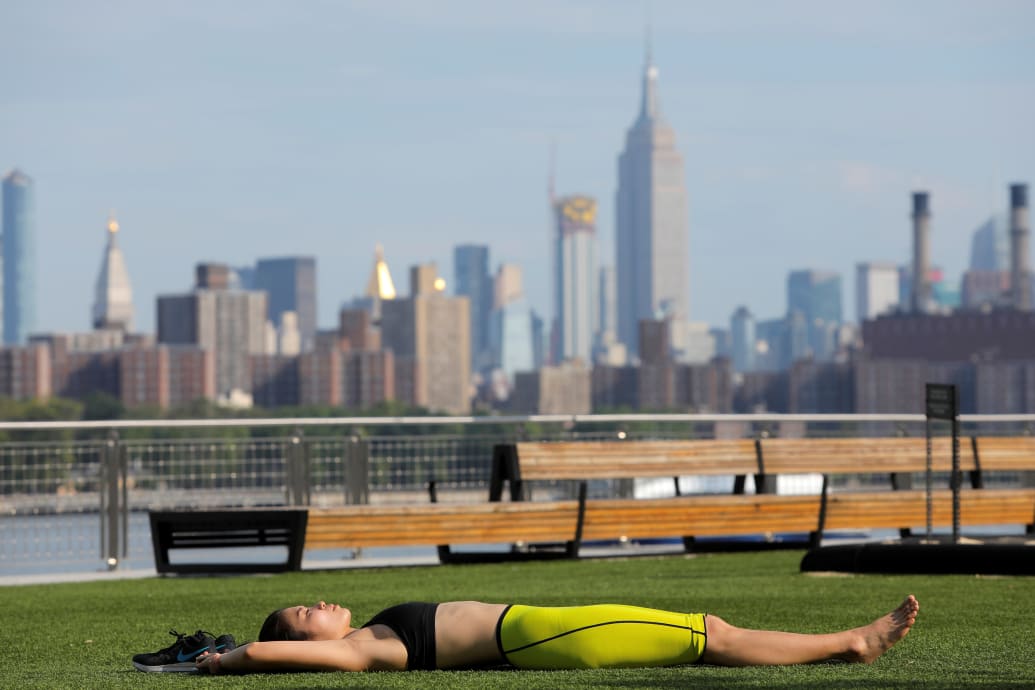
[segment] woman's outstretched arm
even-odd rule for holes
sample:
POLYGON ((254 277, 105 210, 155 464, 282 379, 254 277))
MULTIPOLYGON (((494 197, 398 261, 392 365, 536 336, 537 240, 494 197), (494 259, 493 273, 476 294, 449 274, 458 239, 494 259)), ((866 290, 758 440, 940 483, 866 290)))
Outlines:
POLYGON ((230 673, 275 672, 297 671, 302 672, 387 670, 393 667, 392 660, 384 657, 393 650, 376 640, 357 641, 345 639, 321 641, 277 641, 249 643, 225 654, 213 653, 200 656, 196 664, 201 671, 215 674, 230 673))

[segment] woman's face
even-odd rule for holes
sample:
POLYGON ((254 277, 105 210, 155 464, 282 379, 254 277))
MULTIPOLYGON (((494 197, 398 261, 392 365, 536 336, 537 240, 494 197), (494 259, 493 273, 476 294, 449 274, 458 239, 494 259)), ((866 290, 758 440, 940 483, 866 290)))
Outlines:
POLYGON ((284 609, 281 614, 283 624, 290 626, 294 630, 303 633, 307 640, 330 640, 343 638, 351 629, 351 610, 335 604, 327 604, 322 600, 311 606, 301 605, 284 609))

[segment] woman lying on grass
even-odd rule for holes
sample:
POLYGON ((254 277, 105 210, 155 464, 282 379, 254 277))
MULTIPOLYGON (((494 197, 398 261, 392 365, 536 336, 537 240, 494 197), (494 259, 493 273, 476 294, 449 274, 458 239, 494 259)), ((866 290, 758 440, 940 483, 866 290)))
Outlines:
POLYGON ((272 612, 262 627, 258 641, 224 653, 208 653, 198 659, 197 667, 212 674, 282 671, 395 671, 464 668, 504 664, 526 669, 569 669, 667 666, 696 663, 731 666, 802 664, 830 660, 871 663, 907 634, 917 617, 919 602, 910 594, 897 609, 862 627, 828 634, 800 634, 738 628, 713 615, 676 613, 621 605, 602 605, 558 608, 495 604, 467 601, 436 604, 406 603, 384 610, 360 628, 353 628, 350 609, 321 601, 313 606, 295 606, 272 612))

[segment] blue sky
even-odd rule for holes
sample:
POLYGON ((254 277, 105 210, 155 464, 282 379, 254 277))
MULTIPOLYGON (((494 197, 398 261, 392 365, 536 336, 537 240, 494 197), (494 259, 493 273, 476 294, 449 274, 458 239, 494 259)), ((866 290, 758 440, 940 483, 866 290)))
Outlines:
MULTIPOLYGON (((638 108, 646 3, 598 0, 447 0, 138 2, 129 0, 0 0, 0 171, 18 166, 35 179, 39 289, 37 330, 86 330, 109 209, 116 210, 135 295, 138 330, 154 331, 154 296, 188 290, 197 260, 250 264, 262 256, 315 255, 318 260, 320 325, 330 327, 340 304, 363 291, 376 243, 382 243, 396 282, 405 291, 409 265, 434 260, 450 283, 452 246, 471 241, 491 245, 491 261, 521 264, 529 298, 540 313, 549 314, 549 223, 546 198, 550 142, 556 142, 556 191, 594 195, 600 203, 600 257, 613 264, 615 161, 638 108)), ((861 260, 907 261, 911 250, 909 192, 924 188, 932 193, 932 258, 954 280, 966 266, 971 232, 992 213, 1005 211, 1008 182, 1035 182, 1035 2, 999 0, 829 3, 817 0, 688 2, 655 0, 650 6, 662 112, 674 127, 685 159, 690 215, 691 318, 723 326, 740 303, 764 319, 784 313, 786 272, 802 268, 834 269, 844 276, 846 316, 854 317, 853 266, 861 260)))

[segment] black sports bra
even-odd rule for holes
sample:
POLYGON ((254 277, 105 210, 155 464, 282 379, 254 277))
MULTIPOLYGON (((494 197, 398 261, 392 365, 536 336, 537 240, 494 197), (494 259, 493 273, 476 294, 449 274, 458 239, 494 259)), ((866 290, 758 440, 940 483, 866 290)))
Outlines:
POLYGON ((436 670, 435 617, 438 603, 409 602, 387 608, 376 615, 362 627, 369 627, 376 624, 386 625, 400 638, 408 652, 407 670, 436 670))

